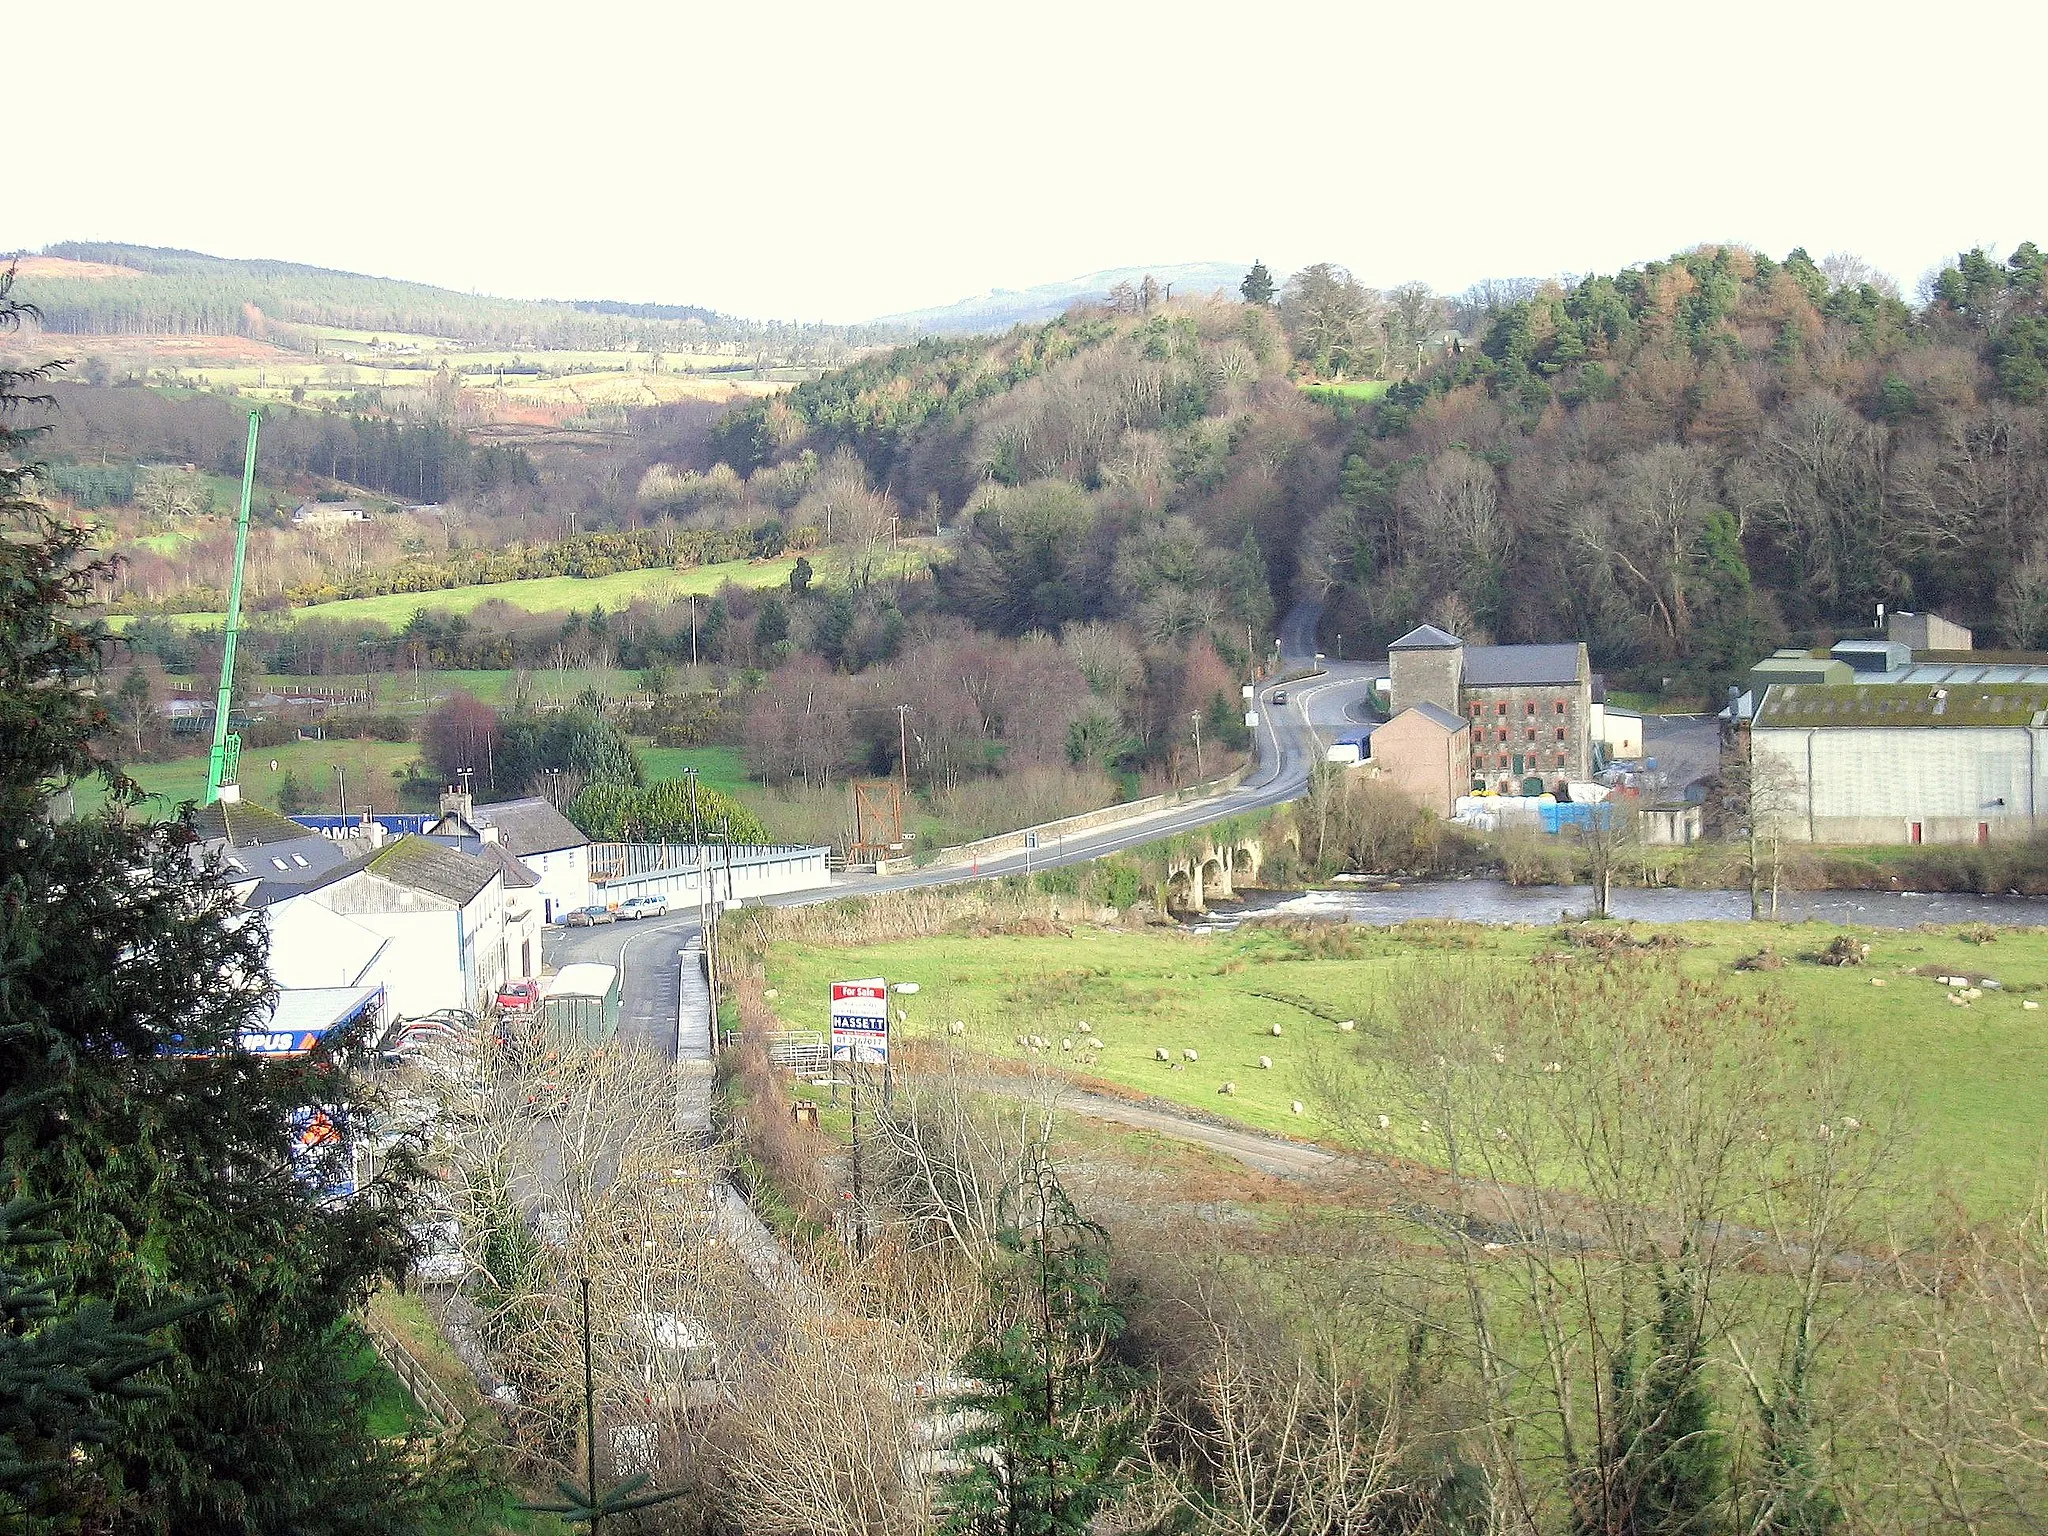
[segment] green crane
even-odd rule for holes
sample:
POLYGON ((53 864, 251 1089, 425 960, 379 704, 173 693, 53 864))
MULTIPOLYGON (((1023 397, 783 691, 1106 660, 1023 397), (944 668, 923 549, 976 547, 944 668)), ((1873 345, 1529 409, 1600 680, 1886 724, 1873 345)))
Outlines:
POLYGON ((238 636, 241 620, 241 604, 260 416, 252 410, 250 417, 224 648, 217 699, 213 744, 211 749, 206 804, 239 801, 238 767, 241 745, 239 737, 229 731, 231 698, 238 636))

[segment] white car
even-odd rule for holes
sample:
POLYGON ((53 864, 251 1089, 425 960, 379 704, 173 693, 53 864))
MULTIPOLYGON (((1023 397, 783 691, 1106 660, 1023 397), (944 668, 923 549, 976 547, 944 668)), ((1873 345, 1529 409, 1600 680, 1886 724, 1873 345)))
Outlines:
POLYGON ((637 920, 649 917, 662 917, 668 915, 670 908, 668 897, 661 895, 646 895, 629 899, 620 905, 617 916, 621 920, 637 920))

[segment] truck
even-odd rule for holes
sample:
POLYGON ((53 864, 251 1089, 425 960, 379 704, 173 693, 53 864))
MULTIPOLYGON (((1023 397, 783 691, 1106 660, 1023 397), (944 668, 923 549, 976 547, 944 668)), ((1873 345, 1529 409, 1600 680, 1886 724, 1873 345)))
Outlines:
POLYGON ((620 1001, 620 975, 616 967, 593 963, 570 964, 541 982, 541 1017, 551 1027, 594 1044, 612 1039, 618 1028, 620 1001))

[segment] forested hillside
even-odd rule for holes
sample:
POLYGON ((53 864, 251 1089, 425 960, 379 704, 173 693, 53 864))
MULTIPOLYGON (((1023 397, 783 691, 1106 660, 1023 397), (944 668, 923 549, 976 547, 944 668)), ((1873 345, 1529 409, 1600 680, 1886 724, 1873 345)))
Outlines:
POLYGON ((1974 250, 1936 278, 1917 309, 1848 261, 1825 271, 1800 250, 1780 261, 1737 247, 1707 247, 1616 274, 1548 285, 1487 307, 1472 326, 1476 338, 1389 390, 1350 432, 1338 494, 1303 544, 1303 575, 1335 596, 1325 627, 1381 643, 1421 620, 1505 640, 1585 639, 1608 670, 1715 689, 1775 642, 1816 640, 1872 623, 1877 605, 1933 608, 1980 627, 1985 641, 2023 647, 2048 643, 2048 445, 2043 436, 2048 352, 2042 255, 2029 243, 2001 262, 1974 250))
POLYGON ((537 350, 594 349, 681 350, 693 342, 769 343, 778 350, 796 351, 812 340, 859 346, 889 338, 885 330, 742 320, 692 306, 640 305, 606 301, 527 301, 466 294, 422 284, 271 260, 231 260, 188 251, 105 243, 62 242, 42 253, 66 262, 97 264, 99 275, 30 275, 20 290, 41 312, 44 329, 63 334, 167 334, 250 335, 291 344, 293 326, 326 326, 358 331, 423 335, 537 350))

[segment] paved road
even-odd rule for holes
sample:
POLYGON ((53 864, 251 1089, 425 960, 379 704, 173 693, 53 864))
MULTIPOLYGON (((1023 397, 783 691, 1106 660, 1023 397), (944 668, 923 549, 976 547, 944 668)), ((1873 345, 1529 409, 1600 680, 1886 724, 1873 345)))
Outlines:
MULTIPOLYGON (((974 866, 944 865, 887 876, 837 876, 828 887, 766 900, 771 905, 808 904, 845 896, 923 888, 1088 861, 1301 796, 1311 767, 1332 740, 1358 733, 1371 719, 1371 681, 1385 669, 1360 662, 1326 663, 1323 675, 1291 684, 1266 684, 1258 694, 1257 767, 1237 789, 1135 820, 1058 839, 1052 846, 994 856, 974 866), (1273 704, 1275 692, 1286 695, 1285 704, 1273 704)), ((586 929, 549 929, 543 943, 544 960, 551 966, 587 961, 614 965, 622 969, 621 1035, 675 1058, 679 953, 696 942, 698 927, 694 910, 665 918, 586 929)), ((1321 604, 1304 601, 1290 610, 1279 631, 1286 668, 1297 671, 1315 664, 1314 629, 1321 604)), ((708 1031, 686 1045, 683 1060, 709 1060, 708 1031)))

